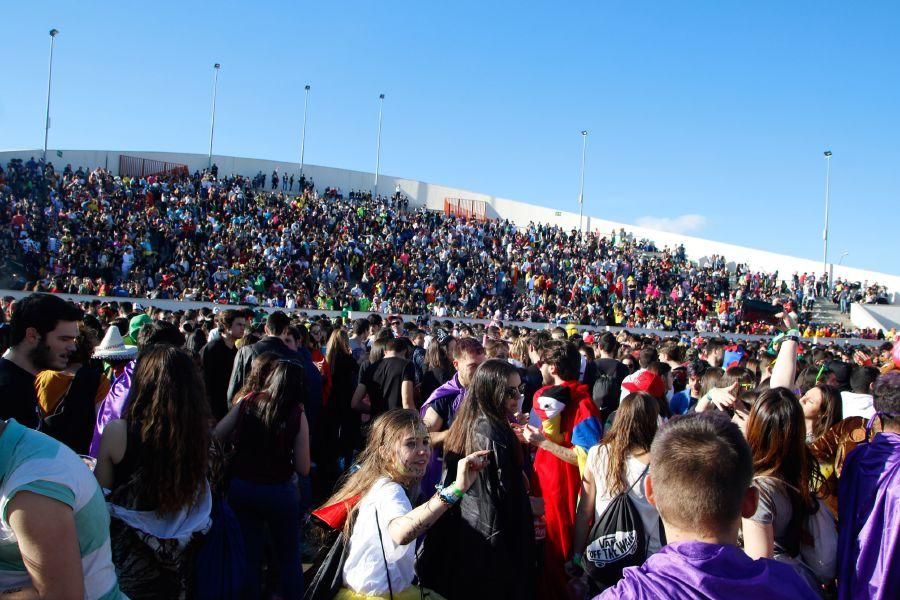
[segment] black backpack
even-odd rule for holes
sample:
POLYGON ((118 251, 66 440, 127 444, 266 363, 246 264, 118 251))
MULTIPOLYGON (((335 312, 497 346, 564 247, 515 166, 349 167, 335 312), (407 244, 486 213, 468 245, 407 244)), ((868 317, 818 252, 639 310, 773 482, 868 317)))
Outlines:
POLYGON ((648 556, 647 537, 643 523, 639 514, 628 494, 637 482, 642 481, 649 468, 649 464, 641 476, 626 490, 615 497, 591 529, 588 545, 584 553, 583 568, 593 583, 603 588, 614 585, 620 580, 625 567, 642 565, 648 556))

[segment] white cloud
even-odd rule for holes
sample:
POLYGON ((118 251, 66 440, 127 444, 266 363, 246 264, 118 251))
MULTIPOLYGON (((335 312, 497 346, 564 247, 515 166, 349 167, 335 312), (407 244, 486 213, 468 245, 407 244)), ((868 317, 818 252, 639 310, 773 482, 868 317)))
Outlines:
POLYGON ((682 234, 694 233, 703 229, 707 224, 707 217, 697 214, 685 214, 675 217, 662 217, 644 216, 637 219, 636 224, 641 227, 656 230, 682 234))

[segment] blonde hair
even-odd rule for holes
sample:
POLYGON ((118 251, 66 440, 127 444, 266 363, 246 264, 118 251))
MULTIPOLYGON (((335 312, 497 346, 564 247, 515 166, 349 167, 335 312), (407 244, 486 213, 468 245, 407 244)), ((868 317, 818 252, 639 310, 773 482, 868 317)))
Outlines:
POLYGON ((358 499, 367 493, 379 478, 387 477, 396 481, 400 476, 395 461, 394 449, 411 428, 423 427, 420 417, 415 411, 404 409, 392 409, 376 418, 369 430, 366 445, 357 458, 358 468, 354 471, 348 471, 341 479, 337 490, 322 506, 330 506, 342 502, 355 501, 355 505, 349 512, 343 528, 344 539, 349 539, 359 506, 358 499))
POLYGON ((329 338, 326 347, 325 359, 329 366, 334 367, 338 353, 344 354, 349 356, 353 355, 350 349, 348 334, 344 330, 339 328, 334 330, 329 338))

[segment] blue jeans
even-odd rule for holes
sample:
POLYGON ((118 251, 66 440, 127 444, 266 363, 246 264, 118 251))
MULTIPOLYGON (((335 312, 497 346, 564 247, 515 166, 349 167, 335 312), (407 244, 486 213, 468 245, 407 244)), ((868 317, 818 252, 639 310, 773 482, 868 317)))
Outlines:
POLYGON ((239 521, 245 543, 248 563, 248 587, 247 598, 259 598, 261 594, 261 566, 264 541, 264 525, 268 527, 273 546, 273 557, 278 564, 282 597, 292 600, 302 598, 304 589, 300 550, 300 520, 299 495, 296 481, 292 479, 280 484, 258 484, 235 478, 230 484, 228 501, 239 521))

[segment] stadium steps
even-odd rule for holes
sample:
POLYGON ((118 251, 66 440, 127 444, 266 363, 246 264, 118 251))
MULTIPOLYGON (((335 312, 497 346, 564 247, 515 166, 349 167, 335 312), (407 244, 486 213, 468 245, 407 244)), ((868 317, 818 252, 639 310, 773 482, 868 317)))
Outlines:
POLYGON ((843 325, 845 328, 852 329, 853 325, 848 315, 841 315, 839 306, 826 297, 817 299, 814 305, 812 313, 812 321, 816 323, 837 324, 843 325))

